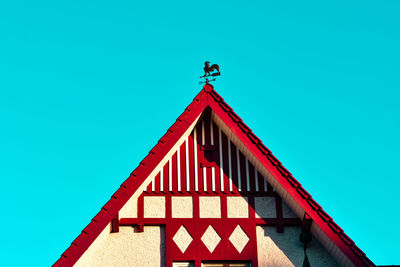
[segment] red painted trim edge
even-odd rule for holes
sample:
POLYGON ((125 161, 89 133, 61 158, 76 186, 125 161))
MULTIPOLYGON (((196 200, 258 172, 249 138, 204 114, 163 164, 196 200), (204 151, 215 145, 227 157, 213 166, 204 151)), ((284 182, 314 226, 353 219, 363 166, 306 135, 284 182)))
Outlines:
POLYGON ((150 173, 158 164, 200 114, 209 106, 239 138, 244 144, 256 157, 273 175, 277 180, 308 214, 312 219, 328 236, 345 255, 357 266, 375 266, 373 262, 367 257, 319 205, 315 201, 308 192, 304 190, 300 183, 292 176, 272 154, 252 132, 250 128, 244 124, 241 119, 214 89, 211 85, 205 85, 200 92, 171 127, 128 178, 83 231, 72 243, 70 247, 66 250, 53 266, 73 266, 88 248, 101 232, 112 220, 127 201, 141 185, 150 173))

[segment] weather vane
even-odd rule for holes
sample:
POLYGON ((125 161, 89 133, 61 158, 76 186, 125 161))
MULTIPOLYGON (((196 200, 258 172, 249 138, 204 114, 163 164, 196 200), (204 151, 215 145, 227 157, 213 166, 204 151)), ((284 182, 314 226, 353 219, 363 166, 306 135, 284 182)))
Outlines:
POLYGON ((212 64, 210 67, 210 62, 206 60, 204 70, 204 75, 199 77, 201 78, 205 78, 205 81, 200 81, 199 84, 206 83, 207 85, 210 81, 214 81, 217 79, 215 78, 214 78, 210 80, 207 78, 210 77, 220 76, 219 66, 216 64, 212 64), (216 71, 216 72, 213 71, 217 70, 216 71))

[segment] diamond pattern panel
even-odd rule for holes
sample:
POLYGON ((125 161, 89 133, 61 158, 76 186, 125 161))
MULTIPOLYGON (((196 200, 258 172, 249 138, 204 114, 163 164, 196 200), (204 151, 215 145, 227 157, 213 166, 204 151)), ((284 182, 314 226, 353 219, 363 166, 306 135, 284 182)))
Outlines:
POLYGON ((230 236, 229 239, 233 246, 236 248, 239 253, 241 253, 244 248, 249 241, 249 238, 240 226, 241 225, 237 225, 237 226, 230 236))
POLYGON ((201 238, 202 241, 211 253, 212 253, 221 240, 221 238, 212 226, 210 225, 204 233, 202 237, 201 238))
POLYGON ((192 236, 189 233, 186 228, 182 225, 176 233, 173 238, 173 239, 175 243, 183 253, 184 253, 190 244, 193 240, 192 236))

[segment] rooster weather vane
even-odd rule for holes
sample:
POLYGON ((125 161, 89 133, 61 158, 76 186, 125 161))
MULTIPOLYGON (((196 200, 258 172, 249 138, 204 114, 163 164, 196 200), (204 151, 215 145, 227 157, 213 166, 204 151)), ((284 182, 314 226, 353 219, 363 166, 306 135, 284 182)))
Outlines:
POLYGON ((206 60, 204 70, 204 75, 199 77, 201 78, 205 78, 205 81, 200 81, 199 84, 206 83, 207 85, 210 81, 214 81, 217 79, 215 78, 214 78, 210 80, 207 78, 210 77, 220 76, 219 66, 216 64, 212 64, 210 67, 210 62, 206 60), (217 70, 216 71, 216 72, 213 71, 217 70))

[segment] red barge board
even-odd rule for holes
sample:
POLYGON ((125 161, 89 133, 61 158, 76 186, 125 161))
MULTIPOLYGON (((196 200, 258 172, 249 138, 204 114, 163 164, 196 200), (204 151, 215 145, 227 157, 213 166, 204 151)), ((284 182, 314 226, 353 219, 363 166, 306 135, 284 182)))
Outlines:
MULTIPOLYGON (((268 187, 262 180, 261 176, 250 163, 251 181, 240 182, 249 194, 256 195, 260 192, 273 195, 272 189, 268 189, 270 183, 282 198, 284 193, 288 199, 292 199, 301 210, 302 214, 314 223, 321 236, 328 238, 341 253, 356 266, 375 266, 368 258, 321 207, 271 152, 232 109, 214 89, 212 85, 206 84, 200 92, 161 139, 120 187, 76 239, 72 243, 53 266, 73 266, 95 240, 107 225, 111 223, 111 232, 118 232, 119 228, 126 225, 137 225, 139 231, 143 225, 147 223, 160 225, 168 223, 169 218, 147 221, 143 216, 143 211, 140 204, 144 197, 138 197, 138 219, 118 218, 119 211, 138 190, 146 180, 162 162, 181 138, 200 117, 206 120, 212 116, 238 139, 255 161, 272 175, 272 181, 268 181, 268 187)), ((233 190, 228 180, 224 180, 221 171, 220 182, 216 186, 212 180, 203 180, 199 178, 196 185, 189 180, 173 187, 169 191, 178 191, 188 195, 192 194, 190 190, 203 190, 206 182, 211 192, 224 192, 228 196, 238 194, 237 187, 233 190)), ((282 219, 282 199, 275 193, 277 206, 276 212, 278 219, 269 221, 280 231, 283 225, 295 225, 299 223, 298 219, 282 219)), ((154 195, 167 189, 168 183, 159 173, 153 182, 148 186, 143 194, 154 195)), ((203 169, 211 169, 213 165, 208 166, 209 162, 205 160, 202 164, 203 169)), ((213 150, 213 146, 204 145, 201 149, 207 152, 213 150)), ((263 223, 261 218, 256 218, 252 214, 254 224, 263 223)), ((201 219, 200 227, 205 228, 208 222, 201 219)), ((256 235, 251 230, 247 230, 249 235, 256 235)), ((195 218, 199 210, 193 209, 195 218)), ((222 206, 221 211, 226 213, 226 207, 222 206)), ((222 134, 215 133, 220 138, 225 138, 222 134)), ((183 171, 191 166, 182 166, 183 171)), ((238 166, 242 164, 237 157, 238 166)), ((167 197, 167 205, 171 205, 167 197)), ((245 249, 243 253, 251 253, 245 249)), ((214 157, 216 153, 208 155, 214 157)), ((240 191, 240 195, 246 194, 240 191)), ((172 235, 167 231, 166 235, 172 235)), ((206 144, 210 144, 207 139, 206 144)))

